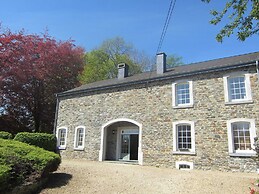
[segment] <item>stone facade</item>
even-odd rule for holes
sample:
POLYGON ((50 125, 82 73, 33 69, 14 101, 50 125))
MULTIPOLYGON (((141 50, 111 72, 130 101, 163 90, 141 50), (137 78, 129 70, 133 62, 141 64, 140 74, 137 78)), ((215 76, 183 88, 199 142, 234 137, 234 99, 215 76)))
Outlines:
MULTIPOLYGON (((173 108, 172 103, 172 83, 178 80, 173 77, 167 80, 154 82, 147 84, 140 84, 123 88, 115 88, 91 92, 67 98, 60 98, 57 117, 57 128, 62 127, 68 127, 67 142, 66 150, 61 150, 62 157, 69 158, 83 158, 89 160, 100 160, 100 155, 102 127, 104 124, 116 119, 124 118, 136 121, 142 125, 141 138, 143 158, 143 165, 162 166, 171 168, 175 168, 176 162, 181 161, 193 162, 194 169, 232 171, 240 171, 255 172, 258 167, 257 157, 244 157, 230 156, 228 150, 227 120, 238 118, 254 119, 258 134, 259 118, 259 83, 257 74, 254 65, 248 69, 241 68, 233 70, 199 74, 189 77, 182 78, 193 81, 193 95, 194 103, 193 107, 185 108, 173 108), (253 103, 233 104, 225 104, 223 81, 223 76, 228 73, 239 71, 247 70, 251 74, 250 78, 253 103), (193 121, 195 126, 195 154, 191 155, 173 153, 173 122, 183 120, 193 121), (75 127, 82 125, 86 127, 85 136, 85 145, 84 150, 80 151, 74 150, 75 127)), ((106 154, 108 154, 107 160, 114 160, 116 154, 114 150, 116 149, 117 125, 107 127, 106 141, 107 147, 106 154)))

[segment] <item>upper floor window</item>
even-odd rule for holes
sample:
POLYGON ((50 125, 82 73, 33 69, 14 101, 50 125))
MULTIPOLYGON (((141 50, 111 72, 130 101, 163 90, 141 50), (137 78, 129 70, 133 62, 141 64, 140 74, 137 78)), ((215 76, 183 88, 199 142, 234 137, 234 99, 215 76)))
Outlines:
POLYGON ((177 122, 173 122, 173 151, 174 153, 185 154, 195 153, 195 139, 194 126, 194 122, 190 121, 181 121, 177 122))
POLYGON ((173 107, 177 108, 177 107, 181 108, 188 107, 192 107, 193 105, 193 85, 192 81, 179 81, 172 84, 172 89, 173 103, 172 101, 173 107))
POLYGON ((60 127, 62 128, 58 128, 56 133, 57 141, 57 145, 59 149, 64 149, 66 148, 67 134, 67 128, 65 127, 60 127))
POLYGON ((254 120, 252 119, 234 119, 227 121, 228 133, 228 134, 229 154, 234 155, 246 154, 251 155, 255 154, 254 147, 254 138, 256 137, 255 124, 254 120))
POLYGON ((84 149, 85 133, 85 127, 83 126, 78 126, 75 130, 75 138, 74 145, 74 149, 78 149, 80 150, 84 149))
POLYGON ((252 100, 250 83, 250 79, 249 74, 239 73, 233 73, 223 77, 224 82, 225 98, 225 102, 228 103, 240 103, 251 102, 252 100))

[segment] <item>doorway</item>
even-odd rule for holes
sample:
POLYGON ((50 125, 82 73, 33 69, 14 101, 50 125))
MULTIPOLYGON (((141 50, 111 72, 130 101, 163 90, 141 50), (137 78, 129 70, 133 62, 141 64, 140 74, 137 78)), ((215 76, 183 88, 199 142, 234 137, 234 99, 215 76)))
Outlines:
POLYGON ((130 160, 138 160, 138 142, 139 138, 137 134, 122 134, 121 137, 121 148, 120 159, 123 160, 127 161, 130 160))
POLYGON ((99 161, 113 161, 134 162, 143 165, 142 139, 142 125, 139 123, 133 120, 122 118, 124 119, 115 119, 110 121, 103 125, 101 131, 101 141, 99 155, 99 161))
POLYGON ((122 129, 120 133, 120 138, 118 138, 120 142, 117 143, 119 143, 118 147, 121 148, 117 150, 119 150, 119 160, 128 161, 137 161, 138 159, 139 138, 138 130, 139 129, 122 129))

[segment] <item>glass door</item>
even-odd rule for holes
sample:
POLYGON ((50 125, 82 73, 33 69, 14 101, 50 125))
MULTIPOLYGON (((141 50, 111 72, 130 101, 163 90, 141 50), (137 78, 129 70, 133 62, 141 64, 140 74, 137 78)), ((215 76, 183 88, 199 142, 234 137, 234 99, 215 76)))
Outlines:
POLYGON ((128 134, 122 134, 121 137, 121 150, 120 159, 125 160, 130 160, 130 135, 128 134))

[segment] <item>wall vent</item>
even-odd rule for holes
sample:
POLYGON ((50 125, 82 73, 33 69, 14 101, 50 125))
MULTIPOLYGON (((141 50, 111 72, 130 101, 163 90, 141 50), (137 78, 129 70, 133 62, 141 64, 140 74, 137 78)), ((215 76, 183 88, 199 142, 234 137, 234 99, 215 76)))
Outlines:
POLYGON ((190 169, 190 165, 182 164, 180 164, 179 167, 180 170, 185 169, 190 169))
POLYGON ((193 168, 193 162, 181 161, 177 161, 176 164, 176 169, 183 170, 192 170, 193 168))

